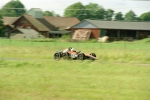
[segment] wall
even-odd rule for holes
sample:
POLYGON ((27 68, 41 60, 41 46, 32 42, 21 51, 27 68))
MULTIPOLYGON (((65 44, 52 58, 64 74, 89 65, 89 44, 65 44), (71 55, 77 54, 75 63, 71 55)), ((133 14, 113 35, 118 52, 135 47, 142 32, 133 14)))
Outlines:
POLYGON ((33 16, 35 18, 42 18, 43 16, 43 12, 41 10, 37 9, 30 9, 32 10, 28 11, 28 14, 33 16))
POLYGON ((92 32, 90 33, 92 33, 90 37, 91 38, 95 38, 96 39, 100 37, 100 29, 91 29, 92 32))
MULTIPOLYGON (((100 29, 87 29, 92 31, 91 32, 90 38, 92 38, 96 39, 100 37, 100 29)), ((72 31, 71 36, 72 38, 73 34, 75 31, 76 30, 81 29, 79 28, 74 28, 70 30, 72 31)), ((82 27, 81 30, 83 29, 82 27)), ((86 29, 85 27, 84 29, 86 29)))

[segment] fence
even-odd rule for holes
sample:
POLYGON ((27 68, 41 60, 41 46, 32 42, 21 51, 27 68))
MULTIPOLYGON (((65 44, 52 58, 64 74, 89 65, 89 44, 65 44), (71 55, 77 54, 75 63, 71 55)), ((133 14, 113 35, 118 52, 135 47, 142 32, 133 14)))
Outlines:
POLYGON ((76 41, 72 42, 65 42, 61 40, 57 39, 43 39, 39 40, 41 39, 36 40, 32 39, 25 40, 21 40, 5 39, 1 38, 0 41, 0 46, 42 46, 57 47, 61 47, 65 48, 68 47, 83 48, 98 48, 102 49, 107 48, 113 48, 118 49, 116 48, 127 49, 143 49, 150 50, 150 46, 149 46, 150 44, 149 43, 135 42, 120 41, 116 42, 105 43, 99 42, 80 42, 76 41))

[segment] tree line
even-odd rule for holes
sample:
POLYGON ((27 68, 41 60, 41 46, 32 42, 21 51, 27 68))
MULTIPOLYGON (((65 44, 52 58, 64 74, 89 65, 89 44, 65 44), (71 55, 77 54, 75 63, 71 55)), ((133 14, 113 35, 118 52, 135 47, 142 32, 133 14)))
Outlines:
POLYGON ((119 20, 134 21, 150 21, 150 12, 146 12, 142 14, 138 17, 134 12, 134 11, 131 10, 129 11, 124 15, 123 16, 122 12, 119 12, 115 13, 115 11, 111 9, 105 9, 101 6, 96 3, 90 3, 86 5, 84 5, 80 2, 76 2, 78 3, 75 3, 67 7, 64 12, 64 16, 69 17, 76 17, 81 20, 88 19, 95 19, 110 20, 119 20))
MULTIPOLYGON (((150 12, 146 12, 142 14, 138 17, 132 10, 129 11, 124 15, 120 12, 115 13, 115 11, 111 9, 103 9, 105 8, 101 6, 96 3, 90 3, 86 5, 84 5, 80 2, 79 2, 72 4, 65 8, 63 16, 66 17, 76 17, 81 21, 85 19, 94 19, 111 20, 119 20, 136 21, 150 21, 150 12)), ((17 0, 11 0, 3 6, 0 10, 1 17, 2 16, 4 16, 17 17, 27 13, 27 11, 24 5, 21 1, 17 0)), ((45 16, 60 16, 60 15, 55 13, 54 11, 44 11, 43 14, 45 16)))
MULTIPOLYGON (((131 10, 129 11, 124 15, 120 12, 115 13, 115 11, 111 9, 103 9, 105 8, 101 6, 96 3, 90 3, 86 5, 84 5, 80 2, 75 2, 77 3, 72 4, 65 9, 64 12, 63 16, 66 17, 75 17, 79 19, 81 21, 85 19, 93 19, 110 20, 117 20, 134 21, 150 21, 150 12, 146 12, 138 16, 131 10)), ((0 10, 0 33, 2 29, 2 18, 3 16, 12 17, 17 17, 27 13, 27 11, 24 5, 21 1, 17 0, 11 0, 3 6, 0 10)), ((44 17, 45 16, 59 16, 61 15, 57 14, 53 11, 47 11, 49 10, 43 12, 44 17)))

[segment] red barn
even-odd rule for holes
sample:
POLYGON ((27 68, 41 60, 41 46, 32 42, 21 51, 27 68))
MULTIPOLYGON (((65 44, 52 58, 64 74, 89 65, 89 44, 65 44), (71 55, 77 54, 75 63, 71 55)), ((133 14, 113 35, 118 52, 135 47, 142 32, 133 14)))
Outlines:
MULTIPOLYGON (((134 39, 141 39, 145 38, 150 37, 150 22, 137 22, 133 21, 135 22, 123 21, 111 21, 97 20, 93 20, 88 19, 84 20, 77 24, 72 27, 71 26, 72 34, 73 37, 73 33, 74 34, 76 30, 90 30, 91 32, 90 38, 94 38, 97 39, 104 36, 108 36, 109 38, 109 40, 117 40, 134 39)), ((79 34, 83 34, 85 33, 81 33, 79 34)))

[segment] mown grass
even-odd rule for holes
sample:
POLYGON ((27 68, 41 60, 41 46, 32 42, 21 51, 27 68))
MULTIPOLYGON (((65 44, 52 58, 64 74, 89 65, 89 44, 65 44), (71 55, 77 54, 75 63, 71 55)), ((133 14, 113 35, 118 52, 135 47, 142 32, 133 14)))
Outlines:
POLYGON ((0 46, 0 100, 149 100, 150 96, 150 82, 149 78, 150 74, 150 55, 149 48, 148 44, 127 43, 124 49, 124 43, 108 43, 104 44, 92 43, 69 43, 57 42, 57 46, 54 42, 34 42, 31 45, 29 41, 13 41, 12 45, 2 44, 0 46), (61 50, 69 46, 73 46, 78 50, 80 50, 87 53, 94 52, 96 53, 98 60, 94 61, 84 60, 86 61, 80 61, 61 59, 60 61, 56 61, 53 59, 53 55, 56 50, 61 50))
POLYGON ((148 100, 150 96, 149 97, 150 84, 149 86, 150 81, 149 78, 150 72, 149 74, 150 69, 148 65, 132 64, 120 63, 122 64, 116 63, 107 63, 96 61, 92 62, 88 61, 82 61, 84 62, 78 61, 66 60, 62 60, 58 62, 52 61, 37 60, 35 61, 1 61, 0 74, 1 72, 0 79, 0 99, 3 100, 60 100, 148 100))

